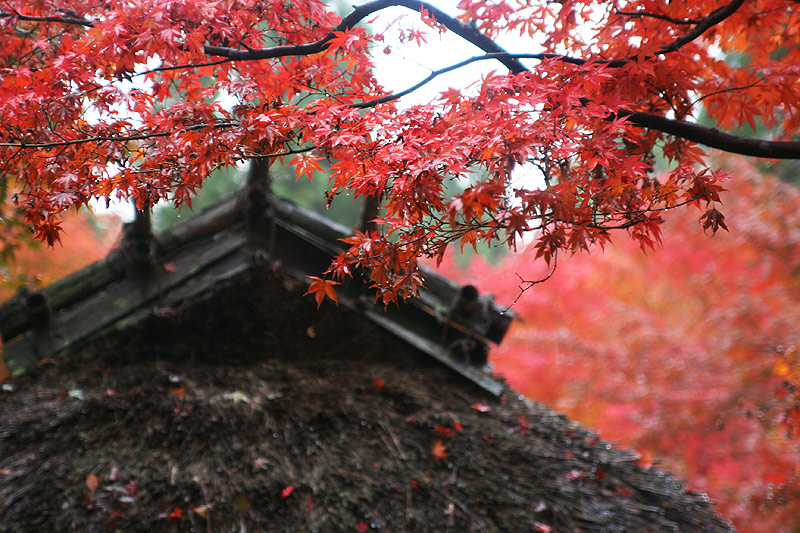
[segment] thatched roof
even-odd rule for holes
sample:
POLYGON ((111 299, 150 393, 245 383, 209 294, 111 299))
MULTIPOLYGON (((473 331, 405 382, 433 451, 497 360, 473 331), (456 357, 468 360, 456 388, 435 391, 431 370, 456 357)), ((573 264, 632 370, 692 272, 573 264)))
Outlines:
POLYGON ((435 292, 424 305, 381 320, 356 297, 351 309, 325 306, 318 311, 311 299, 301 297, 307 286, 287 273, 299 263, 294 260, 237 262, 236 233, 228 223, 200 246, 200 256, 224 243, 234 249, 205 274, 165 290, 163 280, 183 266, 169 268, 152 294, 131 284, 131 298, 142 300, 125 317, 106 320, 122 297, 117 293, 136 277, 127 275, 92 291, 92 303, 72 301, 46 323, 57 335, 31 331, 14 341, 18 349, 63 346, 69 318, 84 308, 79 325, 93 331, 75 337, 60 357, 40 360, 35 370, 4 384, 0 397, 0 531, 429 531, 729 531, 705 496, 685 491, 682 483, 660 470, 640 466, 635 455, 611 446, 586 429, 506 388, 499 380, 431 356, 424 310, 436 307, 435 292), (88 328, 90 321, 107 323, 103 328, 88 328))

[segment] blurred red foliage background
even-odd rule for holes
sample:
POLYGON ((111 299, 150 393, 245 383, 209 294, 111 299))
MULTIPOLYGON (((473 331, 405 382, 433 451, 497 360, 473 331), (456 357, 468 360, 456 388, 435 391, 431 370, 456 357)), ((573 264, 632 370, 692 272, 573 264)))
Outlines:
MULTIPOLYGON (((723 200, 730 231, 705 236, 698 220, 701 210, 678 210, 667 214, 662 247, 644 254, 634 243, 618 237, 614 245, 569 257, 562 254, 553 278, 528 290, 512 308, 519 318, 503 344, 491 353, 496 372, 522 393, 600 431, 602 435, 642 454, 644 463, 656 458, 662 467, 688 480, 689 488, 706 492, 740 531, 796 531, 800 524, 800 459, 796 390, 800 341, 800 191, 771 177, 763 177, 748 162, 731 158, 725 162, 733 175, 746 177, 729 182, 723 200)), ((512 302, 519 294, 519 276, 533 280, 548 273, 529 251, 505 257, 498 266, 476 257, 462 270, 450 256, 441 267, 446 274, 496 294, 500 303, 512 302)))

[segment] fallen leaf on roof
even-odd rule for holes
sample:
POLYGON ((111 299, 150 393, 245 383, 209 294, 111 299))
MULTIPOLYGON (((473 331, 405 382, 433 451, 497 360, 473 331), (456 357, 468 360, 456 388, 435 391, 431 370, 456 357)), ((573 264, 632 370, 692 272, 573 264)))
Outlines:
POLYGON ((491 407, 488 406, 482 403, 479 402, 472 405, 472 408, 480 412, 487 412, 491 410, 491 407))
POLYGON ((192 511, 203 518, 206 518, 209 510, 213 509, 213 503, 211 504, 206 504, 201 506, 195 507, 192 508, 192 511))
POLYGON ((448 457, 447 449, 446 445, 445 447, 439 439, 434 444, 431 450, 433 456, 438 460, 444 459, 444 458, 448 457))
POLYGON ((453 429, 445 427, 438 426, 434 426, 434 431, 446 437, 451 438, 455 435, 455 431, 453 429))
POLYGON ((170 389, 169 394, 176 396, 180 399, 182 400, 184 399, 186 394, 186 390, 183 386, 179 388, 170 389))
POLYGON ((235 403, 248 403, 248 404, 252 403, 252 399, 244 393, 240 391, 236 391, 232 392, 227 392, 223 394, 223 399, 232 401, 235 403))

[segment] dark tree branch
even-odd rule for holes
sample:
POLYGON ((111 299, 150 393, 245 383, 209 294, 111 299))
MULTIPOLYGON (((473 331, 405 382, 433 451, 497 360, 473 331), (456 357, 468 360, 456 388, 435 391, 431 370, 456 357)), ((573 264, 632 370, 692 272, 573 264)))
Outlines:
POLYGON ((137 76, 147 75, 147 74, 177 70, 199 68, 218 65, 230 62, 233 60, 227 58, 219 60, 206 62, 202 63, 191 63, 159 67, 144 71, 134 74, 137 76))
POLYGON ((497 53, 489 53, 468 58, 458 63, 433 71, 424 79, 412 86, 404 90, 367 101, 351 105, 355 108, 369 108, 380 104, 398 99, 419 89, 440 75, 453 71, 475 62, 486 60, 513 59, 535 59, 539 60, 548 59, 556 59, 563 62, 578 65, 584 65, 591 62, 606 65, 612 67, 618 67, 617 61, 625 62, 628 60, 602 61, 594 61, 571 57, 558 54, 544 53, 524 54, 514 54, 506 52, 501 52, 497 53))
MULTIPOLYGON (((755 157, 782 159, 800 159, 800 141, 771 141, 734 135, 712 128, 689 122, 671 119, 658 115, 621 109, 617 116, 626 118, 635 125, 669 134, 693 142, 724 151, 755 157)), ((458 34, 486 52, 485 56, 475 56, 450 67, 433 72, 425 80, 397 95, 399 97, 415 90, 439 75, 471 62, 495 57, 510 69, 513 74, 529 70, 518 60, 528 58, 539 59, 552 58, 579 65, 588 63, 591 61, 554 54, 510 54, 475 29, 456 20, 453 28, 449 25, 455 20, 445 14, 439 15, 439 11, 422 4, 412 2, 379 0, 365 4, 360 8, 381 5, 380 10, 389 5, 400 5, 418 11, 421 4, 435 16, 437 21, 449 29, 459 28, 466 26, 468 30, 458 34), (483 46, 487 41, 493 45, 488 49, 483 46), (480 39, 473 39, 473 34, 478 34, 480 39)), ((700 21, 694 29, 671 44, 662 48, 659 52, 663 54, 673 52, 701 35, 730 16, 743 4, 745 0, 734 0, 729 4, 716 10, 700 21)), ((601 62, 612 67, 621 66, 627 59, 601 62)), ((395 95, 388 95, 370 102, 379 103, 395 99, 395 95)), ((365 102, 359 107, 368 107, 369 102, 365 102)))
POLYGON ((616 14, 633 18, 653 18, 666 21, 678 25, 690 25, 702 23, 702 19, 691 19, 687 18, 679 19, 663 15, 641 11, 616 11, 616 14))
POLYGON ((708 98, 722 94, 735 92, 742 91, 753 88, 757 85, 761 84, 763 80, 759 80, 745 86, 739 86, 722 89, 708 93, 698 97, 691 102, 690 101, 689 107, 692 107, 698 103, 708 98))
POLYGON ((0 17, 5 18, 12 17, 23 21, 42 22, 50 22, 77 25, 82 25, 88 27, 93 27, 94 25, 91 21, 84 19, 69 17, 39 17, 23 15, 18 13, 11 13, 3 11, 0 11, 0 17))
MULTIPOLYGON (((414 85, 404 90, 377 98, 352 105, 355 108, 370 108, 382 103, 396 100, 419 89, 440 75, 453 71, 475 62, 483 60, 498 59, 498 57, 519 58, 537 58, 541 59, 544 54, 504 54, 487 54, 480 56, 474 56, 453 65, 432 71, 427 77, 414 85)), ((582 62, 583 65, 583 60, 577 60, 582 62)))
POLYGON ((617 116, 626 118, 632 123, 638 126, 663 132, 683 139, 727 152, 756 157, 780 159, 800 159, 800 141, 770 141, 744 137, 727 133, 716 129, 689 122, 670 119, 662 116, 648 113, 620 110, 617 116))
MULTIPOLYGON (((586 64, 593 61, 554 54, 510 54, 491 39, 470 25, 466 24, 425 2, 410 0, 374 0, 356 7, 324 38, 313 43, 281 46, 265 49, 240 49, 206 45, 205 54, 224 57, 230 60, 254 60, 315 54, 326 50, 337 32, 349 30, 373 13, 394 6, 401 6, 417 12, 425 9, 443 26, 484 51, 485 55, 468 59, 458 64, 431 73, 425 80, 400 93, 389 95, 357 105, 357 107, 368 107, 398 98, 419 88, 437 76, 471 62, 486 59, 497 59, 514 75, 530 70, 521 63, 519 59, 556 59, 578 65, 586 64)), ((700 144, 725 151, 756 157, 783 159, 800 159, 800 142, 790 141, 770 141, 738 136, 689 122, 670 119, 658 115, 621 109, 617 114, 638 126, 659 131, 700 144)), ((745 0, 733 0, 730 4, 721 7, 699 21, 694 29, 672 43, 661 48, 659 54, 671 53, 692 41, 733 14, 743 5, 745 0)), ((0 12, 0 16, 17 16, 24 20, 36 20, 93 26, 90 21, 65 17, 26 17, 0 12)), ((613 67, 623 66, 629 59, 594 61, 613 67)), ((2 146, 35 147, 25 143, 3 143, 2 146)), ((88 142, 75 140, 62 143, 47 143, 55 146, 88 142)), ((122 140, 115 137, 107 140, 122 140)))
MULTIPOLYGON (((230 58, 234 60, 255 60, 291 56, 303 56, 318 53, 326 49, 335 36, 335 32, 346 31, 353 28, 365 18, 374 13, 393 6, 405 7, 414 11, 426 10, 443 26, 479 48, 488 54, 497 54, 497 58, 510 72, 517 74, 526 71, 526 67, 494 41, 469 24, 464 23, 433 6, 425 2, 410 0, 374 0, 356 7, 325 37, 316 42, 299 45, 286 45, 263 49, 240 49, 207 45, 204 53, 230 58)), ((702 19, 698 20, 695 28, 669 45, 662 47, 658 53, 665 54, 673 52, 702 35, 709 29, 731 16, 746 0, 733 0, 731 3, 716 10, 702 19)), ((547 56, 570 62, 587 61, 556 54, 547 54, 547 56)), ((603 61, 619 66, 630 59, 603 61)))
POLYGON ((418 12, 425 9, 440 23, 448 29, 486 52, 500 54, 497 59, 513 73, 520 73, 527 70, 519 61, 509 57, 506 51, 471 25, 466 24, 425 2, 409 0, 374 0, 356 7, 333 28, 326 37, 315 42, 299 45, 286 45, 263 49, 240 49, 225 47, 205 46, 205 54, 227 57, 234 60, 255 60, 291 56, 304 56, 321 52, 327 48, 337 32, 350 30, 371 14, 393 6, 405 7, 418 12))
POLYGON ((139 133, 128 135, 106 136, 93 136, 82 138, 51 142, 26 142, 22 141, 12 142, 0 142, 0 147, 17 147, 22 149, 29 148, 55 148, 97 142, 126 142, 138 140, 144 140, 153 138, 166 137, 186 131, 193 131, 211 127, 214 128, 227 128, 236 125, 230 122, 221 122, 216 124, 197 124, 188 126, 179 130, 174 130, 158 132, 151 132, 139 133))
MULTIPOLYGON (((685 121, 679 121, 648 113, 620 110, 616 115, 625 119, 638 126, 659 131, 713 148, 728 152, 757 157, 780 159, 800 159, 800 142, 792 141, 770 141, 744 137, 726 133, 716 129, 685 121)), ((416 90, 438 76, 477 61, 497 58, 497 54, 487 54, 480 56, 475 56, 453 65, 434 71, 425 79, 403 91, 353 105, 357 108, 367 108, 383 103, 395 100, 416 90)), ((554 57, 563 59, 552 54, 502 54, 517 59, 554 57)), ((584 64, 589 62, 573 58, 568 58, 573 64, 584 64)), ((745 88, 734 88, 738 90, 745 88)))
POLYGON ((673 52, 699 37, 708 30, 714 26, 720 23, 734 13, 744 4, 745 0, 733 0, 731 3, 716 10, 701 20, 696 27, 686 34, 669 45, 663 47, 657 52, 660 54, 665 54, 673 52))

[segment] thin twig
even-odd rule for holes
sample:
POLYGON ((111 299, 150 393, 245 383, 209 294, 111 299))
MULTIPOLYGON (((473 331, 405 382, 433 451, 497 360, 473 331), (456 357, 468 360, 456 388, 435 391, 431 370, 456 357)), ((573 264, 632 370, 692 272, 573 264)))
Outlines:
POLYGON ((702 23, 702 19, 694 19, 686 18, 678 19, 664 15, 641 11, 621 11, 617 10, 615 14, 635 18, 644 18, 644 17, 662 20, 679 25, 690 25, 702 23))
POLYGON ((41 22, 48 22, 79 25, 89 27, 93 27, 94 23, 88 20, 70 17, 40 17, 24 15, 17 12, 11 13, 3 11, 0 11, 0 17, 5 18, 17 18, 22 21, 41 22))
POLYGON ((188 126, 185 128, 163 132, 142 133, 128 136, 102 136, 45 143, 28 143, 24 142, 0 143, 0 147, 39 148, 50 148, 97 142, 124 142, 161 137, 165 137, 185 131, 193 131, 209 127, 214 128, 222 128, 231 127, 237 124, 229 122, 214 124, 199 124, 188 126))
POLYGON ((551 278, 555 271, 557 266, 558 250, 556 250, 553 255, 553 263, 550 272, 542 279, 530 281, 523 278, 517 273, 516 274, 519 279, 521 284, 519 287, 520 291, 512 302, 504 309, 502 313, 506 313, 517 303, 524 293, 537 284, 543 283, 551 278))
POLYGON ((406 454, 404 453, 398 440, 391 428, 386 422, 381 420, 379 424, 390 437, 400 460, 405 462, 408 458, 406 454))

